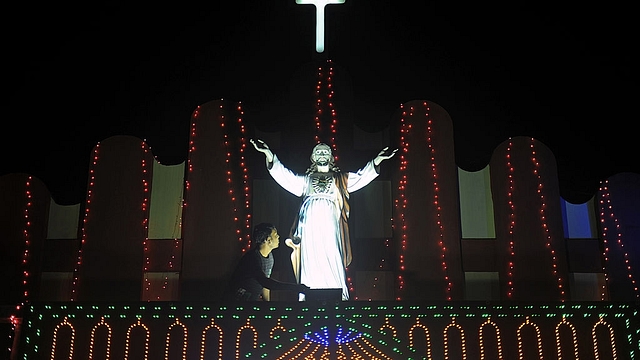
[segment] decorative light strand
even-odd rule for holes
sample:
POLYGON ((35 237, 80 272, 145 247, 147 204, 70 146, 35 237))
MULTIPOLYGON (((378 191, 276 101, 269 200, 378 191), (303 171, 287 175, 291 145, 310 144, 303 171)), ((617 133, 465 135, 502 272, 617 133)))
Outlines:
POLYGON ((22 256, 23 278, 22 285, 23 289, 22 300, 21 304, 16 307, 16 310, 20 311, 22 307, 29 303, 29 280, 30 274, 29 269, 31 253, 31 249, 30 230, 31 226, 30 213, 30 208, 32 205, 32 193, 31 188, 32 176, 28 176, 25 186, 25 194, 26 200, 24 212, 23 212, 25 221, 23 233, 24 237, 24 242, 25 248, 22 256))
MULTIPOLYGON (((143 224, 142 224, 145 236, 143 243, 143 249, 145 257, 145 260, 143 264, 143 270, 145 286, 146 301, 151 301, 150 294, 151 283, 149 279, 150 260, 149 241, 148 235, 149 215, 148 207, 149 203, 149 181, 148 176, 149 172, 147 168, 146 158, 143 157, 141 164, 142 174, 143 196, 143 200, 141 205, 141 209, 143 213, 143 224)), ((146 141, 142 141, 141 148, 144 154, 148 154, 148 148, 146 145, 146 141)), ((160 294, 159 292, 156 300, 160 300, 160 294)))
POLYGON ((535 147, 535 138, 530 138, 531 142, 530 146, 531 150, 531 160, 534 166, 534 170, 533 172, 537 179, 538 184, 537 187, 537 192, 541 201, 539 213, 542 226, 545 236, 545 247, 549 250, 552 263, 552 273, 556 280, 561 302, 565 301, 564 279, 562 277, 558 272, 558 259, 553 245, 553 241, 546 218, 545 210, 547 206, 543 188, 542 178, 540 174, 540 165, 537 159, 537 153, 535 147))
MULTIPOLYGON (((198 105, 192 114, 192 118, 190 134, 189 147, 189 151, 188 149, 189 155, 187 161, 187 168, 189 173, 193 172, 193 167, 191 154, 196 151, 195 143, 196 131, 196 122, 200 114, 201 107, 198 105)), ((190 183, 187 176, 185 180, 185 188, 187 192, 190 188, 190 183)), ((187 203, 183 200, 183 208, 187 208, 187 203)))
POLYGON ((326 137, 326 141, 332 150, 335 161, 337 162, 339 158, 336 140, 337 128, 338 123, 336 110, 333 101, 334 96, 333 83, 333 79, 334 71, 331 60, 327 60, 328 68, 325 73, 324 67, 318 67, 316 89, 316 114, 314 118, 316 129, 315 142, 319 143, 323 141, 323 137, 326 137), (330 122, 328 126, 328 133, 323 136, 324 129, 322 122, 323 115, 325 115, 325 111, 328 111, 330 116, 330 122))
MULTIPOLYGON (((177 214, 176 219, 174 224, 173 241, 173 247, 168 261, 167 262, 167 267, 171 272, 174 267, 174 261, 176 257, 176 253, 179 252, 180 247, 180 243, 179 239, 181 236, 182 220, 181 216, 177 214), (177 232, 178 235, 176 235, 176 228, 177 232)), ((161 289, 163 293, 168 289, 169 285, 169 279, 168 275, 165 275, 162 284, 161 289)), ((157 156, 153 155, 155 161, 159 164, 161 163, 157 156)), ((150 152, 151 146, 147 143, 147 147, 150 152)), ((183 207, 183 199, 181 199, 180 206, 183 207)), ((160 296, 158 294, 157 300, 160 300, 160 296)), ((149 193, 149 198, 151 195, 149 193)))
POLYGON ((439 191, 438 176, 436 164, 436 151, 433 145, 433 122, 429 115, 430 109, 427 102, 424 102, 423 105, 425 109, 425 117, 427 120, 427 135, 426 139, 430 154, 431 168, 431 176, 433 180, 434 199, 433 202, 436 212, 436 222, 439 232, 438 244, 441 250, 441 264, 446 284, 446 297, 448 301, 452 300, 451 294, 453 285, 450 278, 446 258, 447 249, 445 244, 444 233, 444 228, 441 215, 442 214, 442 210, 439 199, 439 191))
POLYGON ((602 237, 604 245, 603 256, 604 259, 603 270, 605 277, 605 284, 603 284, 601 295, 601 300, 605 300, 606 289, 605 287, 609 280, 609 275, 607 269, 607 265, 609 261, 609 253, 611 244, 609 244, 610 230, 606 222, 607 216, 612 221, 615 227, 615 233, 616 243, 619 247, 623 255, 625 269, 627 272, 627 277, 631 283, 631 287, 635 293, 635 298, 640 298, 640 295, 637 283, 633 276, 633 271, 631 266, 629 254, 625 248, 622 239, 622 231, 618 219, 615 215, 608 185, 609 183, 607 179, 600 188, 600 221, 602 225, 602 237))
POLYGON ((79 247, 78 246, 77 260, 74 268, 71 295, 71 301, 77 300, 78 292, 79 271, 82 264, 83 254, 83 247, 86 241, 86 226, 89 219, 90 210, 93 193, 93 188, 95 184, 95 168, 98 163, 100 143, 97 143, 93 151, 92 160, 89 171, 89 178, 83 222, 81 230, 81 239, 79 247))
POLYGON ((402 299, 402 294, 405 290, 404 276, 405 266, 405 254, 407 247, 407 227, 405 213, 407 206, 406 188, 407 184, 407 156, 409 149, 408 135, 411 129, 412 125, 407 123, 406 118, 407 114, 404 108, 404 104, 400 104, 401 113, 400 122, 400 143, 399 163, 398 198, 394 199, 394 206, 396 210, 396 215, 400 219, 392 218, 392 229, 400 234, 400 246, 398 258, 399 263, 397 279, 397 293, 396 300, 399 301, 402 299))
MULTIPOLYGON (((234 151, 235 147, 232 147, 230 143, 230 133, 232 130, 227 122, 226 118, 223 111, 221 111, 220 120, 220 125, 223 130, 223 142, 226 149, 226 159, 225 161, 227 169, 227 181, 229 188, 228 192, 233 204, 233 218, 235 223, 237 239, 243 245, 242 252, 246 252, 251 247, 250 238, 251 216, 249 210, 250 206, 249 202, 250 194, 248 175, 244 153, 246 148, 245 129, 242 118, 244 113, 240 102, 236 107, 238 114, 237 122, 240 134, 239 161, 233 161, 234 151), (241 167, 242 177, 242 186, 244 197, 244 204, 240 205, 234 181, 234 172, 231 165, 236 163, 241 167), (245 218, 240 220, 239 210, 244 208, 245 218)), ((222 110, 223 106, 221 102, 220 109, 222 110)))
POLYGON ((509 243, 509 255, 507 275, 507 298, 512 299, 514 292, 514 275, 513 277, 515 254, 514 234, 515 224, 515 209, 513 200, 514 184, 514 169, 511 160, 511 152, 513 144, 511 138, 509 138, 506 157, 506 161, 508 176, 508 186, 507 193, 509 209, 509 227, 508 231, 509 243))

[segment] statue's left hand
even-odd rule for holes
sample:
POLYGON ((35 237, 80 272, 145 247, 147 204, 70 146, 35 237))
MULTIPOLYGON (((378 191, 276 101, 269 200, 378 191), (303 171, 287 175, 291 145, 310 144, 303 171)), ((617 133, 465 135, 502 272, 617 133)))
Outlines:
POLYGON ((392 158, 394 156, 398 149, 395 149, 391 151, 389 151, 389 147, 387 146, 381 150, 377 156, 374 160, 374 164, 377 166, 378 165, 384 160, 392 158))

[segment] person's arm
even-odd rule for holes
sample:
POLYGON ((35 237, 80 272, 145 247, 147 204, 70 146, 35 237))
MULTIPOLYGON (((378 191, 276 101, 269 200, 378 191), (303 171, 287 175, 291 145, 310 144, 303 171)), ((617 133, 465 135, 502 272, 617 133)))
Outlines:
POLYGON ((256 276, 257 281, 266 289, 273 290, 280 290, 289 291, 304 292, 310 288, 303 284, 284 282, 273 279, 266 277, 261 271, 261 276, 256 276))

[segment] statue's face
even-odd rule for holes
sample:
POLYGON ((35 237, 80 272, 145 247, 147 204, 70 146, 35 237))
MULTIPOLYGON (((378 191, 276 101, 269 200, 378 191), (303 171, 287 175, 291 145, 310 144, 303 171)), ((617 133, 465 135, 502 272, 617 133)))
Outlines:
POLYGON ((318 144, 314 149, 312 156, 312 160, 319 166, 325 166, 329 165, 332 154, 331 150, 329 146, 322 144, 318 144))

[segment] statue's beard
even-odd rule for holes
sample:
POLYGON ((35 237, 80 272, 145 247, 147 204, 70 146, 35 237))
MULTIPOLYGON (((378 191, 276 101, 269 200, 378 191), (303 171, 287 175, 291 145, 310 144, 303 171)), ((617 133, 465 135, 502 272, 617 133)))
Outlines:
POLYGON ((329 165, 329 161, 327 160, 321 159, 317 161, 316 160, 316 165, 319 166, 327 166, 329 165))

